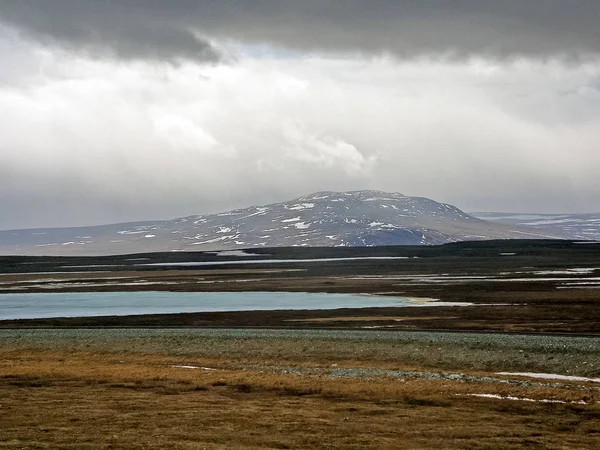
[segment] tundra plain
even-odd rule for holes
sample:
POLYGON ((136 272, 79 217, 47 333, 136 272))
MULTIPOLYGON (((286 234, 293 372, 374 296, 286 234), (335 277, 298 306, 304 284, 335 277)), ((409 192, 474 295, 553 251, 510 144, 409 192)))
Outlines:
POLYGON ((597 448, 600 444, 600 338, 598 334, 600 245, 557 241, 496 241, 425 248, 333 249, 265 249, 259 256, 204 254, 135 255, 76 260, 63 258, 3 258, 1 292, 61 292, 146 290, 197 291, 289 291, 362 293, 436 299, 446 306, 430 301, 410 307, 324 310, 273 310, 0 321, 0 445, 4 448, 523 448, 597 448), (334 259, 343 257, 347 260, 309 262, 221 264, 242 259, 334 259), (176 265, 214 260, 215 265, 176 265))

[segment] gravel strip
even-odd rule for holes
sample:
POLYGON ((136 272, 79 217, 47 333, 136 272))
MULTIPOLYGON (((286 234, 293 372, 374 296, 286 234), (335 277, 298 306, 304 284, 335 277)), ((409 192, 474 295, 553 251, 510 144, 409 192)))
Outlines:
POLYGON ((364 330, 289 330, 257 329, 202 329, 196 328, 154 329, 16 329, 0 330, 0 348, 31 348, 60 351, 71 350, 94 350, 114 352, 161 354, 186 358, 228 358, 243 361, 278 360, 283 365, 329 364, 351 360, 364 362, 396 364, 400 367, 411 365, 454 371, 467 370, 529 372, 542 372, 591 377, 600 376, 600 338, 538 335, 446 333, 442 332, 407 332, 364 330))

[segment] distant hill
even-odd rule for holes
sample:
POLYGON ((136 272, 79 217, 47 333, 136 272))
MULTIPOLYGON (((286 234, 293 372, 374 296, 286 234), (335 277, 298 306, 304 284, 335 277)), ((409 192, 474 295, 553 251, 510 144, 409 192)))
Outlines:
POLYGON ((191 251, 290 246, 368 246, 391 245, 429 245, 468 240, 532 238, 563 238, 563 234, 524 226, 487 221, 472 216, 451 205, 440 203, 430 199, 380 191, 354 191, 350 192, 319 192, 285 202, 234 210, 206 216, 191 216, 165 221, 138 222, 88 227, 0 231, 0 254, 46 255, 98 255, 164 251, 191 251))
POLYGON ((485 212, 471 213, 470 214, 481 219, 497 223, 520 226, 533 227, 550 234, 562 235, 569 239, 578 240, 600 241, 600 213, 564 214, 539 214, 485 212))

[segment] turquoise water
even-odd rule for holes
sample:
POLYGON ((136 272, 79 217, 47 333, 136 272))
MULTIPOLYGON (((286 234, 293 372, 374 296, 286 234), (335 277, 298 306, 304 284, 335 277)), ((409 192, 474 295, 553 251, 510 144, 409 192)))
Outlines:
POLYGON ((89 292, 87 293, 28 293, 0 294, 0 320, 35 318, 95 316, 193 312, 267 310, 288 309, 327 309, 372 307, 405 306, 411 304, 409 299, 398 297, 362 295, 358 294, 301 293, 292 292, 89 292))

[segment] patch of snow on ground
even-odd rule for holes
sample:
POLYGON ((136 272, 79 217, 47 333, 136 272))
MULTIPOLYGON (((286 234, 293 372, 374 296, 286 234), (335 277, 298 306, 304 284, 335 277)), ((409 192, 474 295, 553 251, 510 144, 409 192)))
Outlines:
POLYGON ((525 225, 532 226, 547 225, 565 223, 582 222, 578 219, 548 219, 546 220, 541 220, 532 222, 528 222, 522 223, 525 225))
MULTIPOLYGON (((559 278, 542 277, 538 278, 497 278, 492 276, 488 277, 484 276, 437 276, 425 275, 421 276, 403 275, 384 275, 380 276, 372 275, 354 277, 357 279, 381 279, 404 280, 410 282, 419 282, 436 283, 453 282, 457 283, 466 282, 475 282, 479 281, 492 282, 539 282, 558 281, 556 282, 572 281, 576 282, 582 280, 582 278, 573 278, 569 277, 559 278)), ((591 278, 585 278, 586 282, 593 285, 599 284, 600 278, 595 277, 591 278)))
POLYGON ((294 223, 294 227, 298 229, 305 229, 309 228, 310 224, 309 222, 308 224, 304 222, 294 223))
POLYGON ((394 201, 398 200, 396 198, 382 197, 371 197, 364 200, 365 202, 378 201, 394 201))
MULTIPOLYGON (((119 267, 125 267, 122 265, 114 264, 93 264, 89 265, 82 265, 70 266, 72 265, 66 266, 60 266, 60 268, 69 269, 76 268, 74 269, 81 268, 98 268, 119 267)), ((71 272, 74 273, 88 273, 86 272, 71 272)), ((61 272, 47 272, 50 273, 63 273, 61 272)))
POLYGON ((200 245, 204 244, 215 243, 220 241, 225 240, 231 237, 231 235, 227 235, 219 238, 210 239, 205 241, 198 242, 194 242, 189 245, 200 245))
POLYGON ((538 400, 529 398, 509 396, 504 396, 496 394, 480 394, 475 393, 471 394, 462 394, 465 396, 484 398, 500 399, 504 400, 521 401, 543 403, 555 403, 564 404, 568 403, 575 404, 588 404, 584 401, 572 402, 568 402, 560 400, 550 399, 540 399, 538 400))
POLYGON ((213 252, 209 252, 211 253, 217 255, 215 256, 228 257, 241 257, 252 256, 256 256, 259 254, 253 253, 249 253, 243 250, 225 250, 227 251, 213 252))
POLYGON ((539 275, 553 275, 564 274, 568 275, 579 274, 588 274, 592 273, 596 270, 600 270, 600 268, 573 268, 571 269, 559 270, 537 271, 533 272, 534 274, 539 275))
POLYGON ((281 220, 282 223, 296 222, 301 220, 302 219, 298 216, 293 218, 281 220))
POLYGON ((580 286, 557 286, 557 289, 600 289, 600 284, 596 285, 580 286))
POLYGON ((592 378, 577 376, 570 376, 557 374, 547 373, 541 373, 519 372, 498 372, 497 375, 514 376, 520 376, 533 378, 546 379, 553 379, 567 381, 580 381, 587 382, 600 383, 600 378, 592 378))
POLYGON ((148 234, 143 237, 145 238, 152 238, 156 237, 156 236, 152 234, 148 234))
POLYGON ((210 371, 214 371, 218 369, 216 369, 207 367, 196 366, 190 365, 171 365, 172 368, 191 369, 198 369, 210 371))
POLYGON ((429 299, 428 301, 416 300, 412 302, 417 306, 430 307, 453 306, 459 307, 470 306, 475 306, 475 303, 465 302, 453 302, 439 301, 435 299, 429 299))

